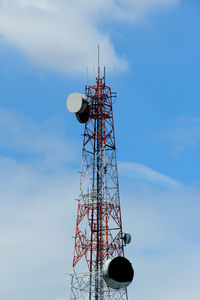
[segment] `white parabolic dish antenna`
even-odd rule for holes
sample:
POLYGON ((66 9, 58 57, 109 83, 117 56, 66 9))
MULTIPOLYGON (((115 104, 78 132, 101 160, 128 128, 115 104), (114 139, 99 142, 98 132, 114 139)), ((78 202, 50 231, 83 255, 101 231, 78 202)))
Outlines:
POLYGON ((80 113, 87 107, 87 97, 85 95, 78 93, 75 92, 70 94, 67 99, 66 106, 69 111, 69 112, 74 113, 80 113), (85 106, 86 104, 86 107, 85 106))

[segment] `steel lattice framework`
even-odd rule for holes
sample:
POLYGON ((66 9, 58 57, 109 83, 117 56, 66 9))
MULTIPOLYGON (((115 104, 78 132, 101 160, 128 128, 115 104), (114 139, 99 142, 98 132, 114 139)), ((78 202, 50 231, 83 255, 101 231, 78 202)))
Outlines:
POLYGON ((102 268, 105 261, 116 256, 124 256, 124 245, 122 229, 117 167, 116 158, 116 151, 113 116, 113 101, 116 97, 116 93, 112 93, 110 87, 106 86, 105 81, 105 75, 101 78, 99 69, 95 85, 86 86, 85 94, 88 98, 89 102, 90 117, 85 126, 83 137, 82 162, 82 166, 80 180, 80 192, 78 204, 73 263, 73 272, 71 275, 71 300, 86 299, 104 300, 108 299, 119 300, 127 300, 128 298, 126 289, 115 290, 108 287, 102 277, 102 268))

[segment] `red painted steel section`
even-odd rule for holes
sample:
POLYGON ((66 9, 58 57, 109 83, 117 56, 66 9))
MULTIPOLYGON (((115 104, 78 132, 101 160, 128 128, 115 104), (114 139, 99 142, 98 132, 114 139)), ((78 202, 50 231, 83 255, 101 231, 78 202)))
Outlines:
POLYGON ((88 121, 85 125, 83 141, 83 150, 94 158, 94 163, 96 168, 93 175, 94 176, 93 180, 95 189, 97 185, 97 191, 94 198, 90 197, 90 201, 85 203, 80 201, 78 205, 76 225, 75 243, 74 248, 73 267, 76 267, 80 260, 84 259, 88 266, 90 272, 97 269, 101 270, 104 262, 111 257, 120 256, 124 256, 124 248, 122 236, 122 231, 121 212, 119 203, 115 203, 115 194, 108 200, 104 198, 102 200, 102 188, 103 184, 101 178, 102 172, 107 172, 106 167, 102 167, 103 160, 100 151, 104 149, 105 153, 116 152, 113 116, 113 96, 110 87, 106 86, 104 81, 104 77, 100 78, 99 75, 96 79, 96 84, 87 87, 86 91, 89 101, 90 117, 88 121), (90 231, 89 235, 84 232, 83 227, 85 221, 88 225, 90 231), (99 185, 99 192, 98 189, 98 183, 99 185))

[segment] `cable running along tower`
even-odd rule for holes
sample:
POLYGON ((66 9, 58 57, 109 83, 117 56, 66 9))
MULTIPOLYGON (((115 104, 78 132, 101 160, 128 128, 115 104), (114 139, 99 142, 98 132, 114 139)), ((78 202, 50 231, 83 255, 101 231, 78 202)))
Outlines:
POLYGON ((105 67, 103 77, 100 76, 100 69, 98 66, 98 75, 96 78, 96 85, 85 86, 85 94, 74 93, 70 94, 67 100, 67 107, 70 112, 75 114, 79 122, 85 124, 83 138, 82 161, 82 168, 80 174, 80 190, 77 213, 75 241, 74 246, 73 269, 71 276, 71 291, 70 300, 128 300, 127 287, 132 281, 134 273, 131 263, 124 256, 124 246, 130 243, 131 239, 130 234, 123 233, 122 226, 116 156, 116 151, 113 116, 113 101, 116 97, 116 93, 112 92, 105 82, 105 67))

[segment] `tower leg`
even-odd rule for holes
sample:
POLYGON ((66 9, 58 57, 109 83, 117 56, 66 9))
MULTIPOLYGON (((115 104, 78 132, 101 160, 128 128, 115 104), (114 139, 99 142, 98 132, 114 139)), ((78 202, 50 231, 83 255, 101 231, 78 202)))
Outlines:
POLYGON ((128 300, 127 293, 127 289, 113 289, 108 287, 104 281, 102 276, 102 272, 81 273, 77 273, 75 272, 69 275, 71 275, 71 293, 70 300, 86 300, 90 299, 92 300, 96 299, 101 300, 99 299, 110 300, 128 300), (97 293, 96 288, 95 281, 98 277, 98 281, 102 283, 102 287, 97 293))

